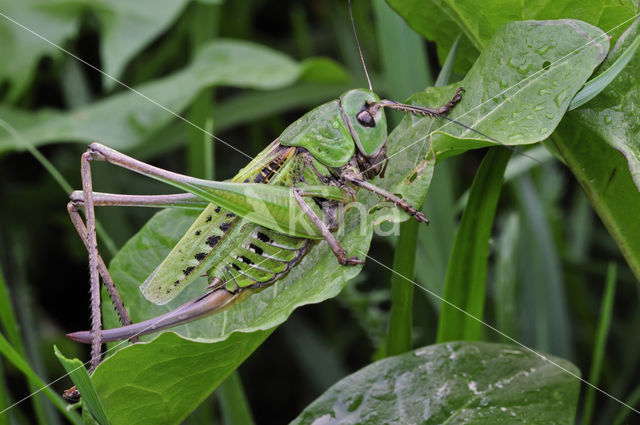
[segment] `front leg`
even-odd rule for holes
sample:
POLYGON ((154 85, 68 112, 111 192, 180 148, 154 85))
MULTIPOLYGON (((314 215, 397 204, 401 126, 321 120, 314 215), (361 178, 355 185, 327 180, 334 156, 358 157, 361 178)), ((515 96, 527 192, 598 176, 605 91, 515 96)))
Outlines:
POLYGON ((344 265, 351 265, 351 266, 363 264, 365 263, 356 257, 347 257, 345 250, 341 247, 339 243, 328 228, 310 207, 306 203, 301 195, 302 190, 297 188, 293 190, 293 195, 296 201, 310 220, 318 229, 331 248, 338 260, 339 264, 344 265))
POLYGON ((364 180, 352 176, 348 174, 345 174, 340 177, 345 181, 351 183, 371 192, 374 193, 388 201, 392 202, 398 207, 410 214, 418 221, 426 223, 428 226, 429 221, 424 214, 405 200, 387 191, 364 180))

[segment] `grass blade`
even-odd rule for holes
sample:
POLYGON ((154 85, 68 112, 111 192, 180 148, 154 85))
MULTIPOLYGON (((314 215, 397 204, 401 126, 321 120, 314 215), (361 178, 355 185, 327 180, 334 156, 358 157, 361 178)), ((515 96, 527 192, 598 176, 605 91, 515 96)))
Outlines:
POLYGON ((58 348, 54 345, 54 353, 60 362, 68 373, 74 384, 82 396, 82 401, 100 425, 106 425, 110 424, 99 397, 83 364, 79 359, 68 359, 62 354, 58 348))
MULTIPOLYGON (((82 421, 80 417, 77 413, 67 409, 68 404, 43 381, 38 376, 35 372, 24 360, 21 354, 13 348, 1 333, 0 335, 0 351, 10 363, 14 365, 29 381, 32 385, 40 390, 68 420, 74 424, 81 425, 82 421)), ((5 410, 0 411, 0 415, 4 413, 14 406, 9 406, 5 410)))
MULTIPOLYGON (((495 271, 495 279, 496 291, 495 306, 497 325, 499 330, 512 337, 517 337, 517 289, 518 285, 517 274, 517 264, 518 244, 520 237, 520 218, 518 214, 512 213, 507 218, 504 223, 498 244, 498 250, 495 271)), ((510 342, 505 338, 503 338, 504 342, 510 342)))
POLYGON ((572 358, 572 339, 564 277, 559 253, 549 216, 544 206, 545 188, 562 186, 558 175, 547 173, 539 186, 534 185, 531 179, 525 175, 516 180, 515 196, 519 205, 522 219, 522 234, 519 257, 520 277, 522 283, 520 317, 528 317, 528 320, 522 321, 524 342, 546 351, 567 358, 572 358))
POLYGON ((234 370, 220 386, 218 390, 219 399, 221 403, 223 423, 227 425, 253 425, 254 421, 250 410, 238 372, 234 370))
POLYGON ((611 83, 620 73, 624 69, 631 59, 640 45, 640 33, 628 48, 617 58, 615 62, 602 73, 585 84, 572 100, 567 110, 571 111, 580 107, 595 97, 611 83))
MULTIPOLYGON (((485 156, 475 177, 470 192, 469 201, 463 215, 449 262, 443 297, 454 305, 477 318, 482 318, 484 309, 487 268, 491 230, 502 186, 504 172, 512 151, 505 149, 492 149, 485 156)), ((437 343, 455 340, 480 340, 484 332, 481 324, 448 304, 443 304, 439 315, 437 343)))
MULTIPOLYGON (((609 332, 613 310, 614 297, 615 293, 617 270, 615 263, 611 263, 608 267, 605 288, 600 311, 600 319, 597 330, 589 376, 589 382, 596 386, 598 385, 600 379, 607 337, 609 332)), ((586 393, 582 421, 582 425, 587 425, 591 423, 594 407, 596 391, 594 387, 590 386, 586 388, 586 393)))

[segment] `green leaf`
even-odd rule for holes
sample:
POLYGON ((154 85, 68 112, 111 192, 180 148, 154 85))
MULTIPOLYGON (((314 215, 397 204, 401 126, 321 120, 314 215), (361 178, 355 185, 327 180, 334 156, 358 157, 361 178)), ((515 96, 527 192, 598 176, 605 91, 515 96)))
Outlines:
MULTIPOLYGON (((411 423, 434 424, 456 423, 475 424, 510 424, 524 419, 530 424, 573 423, 579 392, 579 380, 530 351, 503 344, 454 342, 424 347, 408 353, 378 361, 343 379, 328 390, 304 410, 291 424, 310 424, 411 423)), ((567 361, 549 356, 551 360, 572 373, 579 374, 577 368, 567 361)))
MULTIPOLYGON (((632 43, 619 55, 614 55, 616 59, 607 69, 596 77, 590 80, 576 96, 572 100, 569 110, 573 110, 578 108, 588 102, 595 97, 611 83, 626 67, 634 55, 640 45, 640 33, 637 33, 632 43)), ((615 48, 612 53, 617 50, 615 48)))
POLYGON ((600 309, 600 317, 596 334, 588 380, 592 385, 587 388, 582 419, 581 424, 586 425, 590 423, 595 405, 596 387, 601 380, 601 375, 605 352, 605 348, 610 328, 613 311, 613 307, 615 295, 617 268, 615 263, 611 262, 608 268, 604 292, 600 309))
POLYGON ((82 402, 89 410, 97 422, 101 425, 108 425, 110 423, 105 413, 100 400, 97 394, 83 363, 78 359, 69 359, 64 356, 58 348, 54 344, 54 353, 69 375, 77 389, 80 393, 82 402))
MULTIPOLYGON (((530 21, 510 23, 500 27, 472 68, 459 85, 466 89, 461 101, 450 114, 451 118, 490 136, 503 144, 515 145, 533 143, 543 140, 550 135, 561 119, 574 95, 578 92, 596 67, 604 58, 608 49, 608 39, 599 29, 579 21, 560 20, 556 21, 530 21), (528 45, 524 46, 521 40, 527 40, 528 45)), ((434 149, 438 160, 450 155, 459 153, 473 146, 481 147, 496 143, 481 142, 484 137, 448 122, 439 128, 426 130, 444 132, 457 138, 443 137, 434 139, 434 149), (469 143, 461 144, 459 138, 478 140, 475 144, 469 143)), ((430 88, 423 94, 414 95, 409 102, 413 104, 436 106, 446 103, 452 94, 442 98, 442 91, 430 88)), ((418 121, 428 119, 413 117, 413 126, 418 125, 418 121)))
MULTIPOLYGON (((17 2, 9 0, 1 0, 0 5, 0 12, 5 15, 0 21, 0 31, 4 41, 0 47, 0 56, 13 59, 0 64, 0 80, 9 79, 12 84, 9 100, 14 100, 22 93, 31 80, 33 72, 39 58, 45 55, 60 57, 65 54, 53 44, 60 46, 77 33, 80 23, 80 18, 89 10, 95 14, 101 25, 101 56, 104 72, 116 78, 120 76, 126 63, 168 27, 189 1, 185 0, 146 0, 133 2, 125 0, 66 0, 51 2, 44 0, 28 0, 17 2)), ((109 87, 115 84, 110 78, 104 77, 105 82, 109 87)))
POLYGON ((15 1, 11 0, 0 0, 0 35, 3 41, 0 45, 0 57, 6 58, 0 62, 0 82, 7 80, 11 86, 7 98, 11 101, 15 101, 26 89, 33 77, 36 65, 40 57, 47 55, 58 57, 64 54, 51 44, 52 43, 59 45, 76 33, 78 26, 77 19, 81 10, 75 2, 51 2, 40 0, 15 1), (51 42, 49 43, 28 31, 35 31, 41 36, 51 42))
MULTIPOLYGON (((194 61, 186 68, 169 76, 134 88, 140 93, 129 91, 119 93, 80 109, 64 113, 41 111, 35 114, 4 107, 0 108, 0 114, 18 130, 25 141, 36 146, 49 142, 84 142, 96 140, 119 150, 130 150, 143 142, 173 120, 186 108, 203 88, 215 85, 223 85, 266 90, 278 88, 291 84, 297 79, 302 68, 290 58, 273 50, 248 42, 228 40, 209 43, 199 51, 194 61)), ((23 149, 13 137, 3 135, 0 139, 0 151, 23 149)))
POLYGON ((565 281, 560 260, 559 248, 556 244, 551 224, 548 219, 549 214, 544 211, 545 201, 542 196, 544 187, 560 187, 560 175, 553 173, 545 173, 543 183, 535 187, 527 174, 516 180, 514 190, 520 208, 522 237, 520 241, 519 251, 520 273, 519 280, 520 288, 520 315, 529 318, 522 327, 524 340, 537 348, 568 358, 572 357, 572 337, 569 319, 569 304, 565 290, 565 281))
POLYGON ((184 339, 172 332, 163 333, 150 344, 135 344, 117 352, 116 356, 109 358, 102 363, 92 376, 93 383, 112 424, 162 424, 179 423, 193 410, 234 370, 264 341, 271 331, 262 331, 250 333, 233 333, 226 339, 217 344, 203 344, 197 341, 184 339))
POLYGON ((512 152, 505 149, 495 149, 488 152, 482 162, 471 187, 469 199, 458 230, 449 262, 443 296, 448 302, 442 305, 438 322, 437 342, 443 342, 462 339, 471 340, 478 340, 482 339, 484 329, 479 321, 469 316, 482 319, 484 310, 487 267, 489 252, 489 241, 496 209, 502 186, 504 171, 512 152))
MULTIPOLYGON (((100 46, 103 72, 118 79, 122 73, 127 62, 168 28, 171 23, 176 19, 188 2, 188 0, 139 0, 135 1, 121 0, 85 0, 96 15, 101 25, 101 42, 100 46)), ((108 77, 102 77, 106 87, 113 87, 117 84, 108 77)))
POLYGON ((415 31, 437 44, 438 54, 442 64, 455 39, 459 34, 463 35, 460 45, 460 51, 456 65, 456 71, 460 73, 466 72, 500 26, 510 21, 531 19, 546 20, 570 18, 584 21, 597 26, 610 33, 614 42, 624 29, 625 25, 619 26, 623 22, 631 22, 636 12, 636 7, 633 2, 620 2, 616 0, 562 0, 545 3, 545 7, 533 7, 529 3, 488 0, 480 2, 472 0, 455 1, 451 0, 386 0, 390 5, 402 16, 415 31))
POLYGON ((75 412, 71 411, 67 409, 68 404, 63 400, 61 396, 57 394, 50 388, 49 384, 45 383, 27 363, 19 352, 15 348, 11 346, 2 333, 0 333, 0 352, 6 359, 10 363, 18 369, 35 388, 40 389, 49 400, 53 403, 60 413, 68 419, 72 424, 81 424, 80 416, 75 412))
MULTIPOLYGON (((640 140, 637 136, 640 132, 640 119, 635 107, 640 101, 640 76, 637 71, 640 64, 640 54, 635 53, 627 65, 598 97, 570 115, 571 120, 578 126, 586 128, 597 135, 600 141, 608 144, 622 153, 628 161, 629 169, 636 187, 640 190, 640 140)), ((630 51, 636 48, 640 42, 640 22, 636 21, 623 35, 603 65, 608 70, 617 65, 618 59, 628 57, 630 51)))
MULTIPOLYGON (((581 108, 569 113, 552 139, 554 145, 583 188, 593 206, 615 241, 637 279, 640 279, 640 229, 635 218, 640 207, 640 140, 637 136, 640 132, 640 119, 636 109, 640 101, 640 77, 637 70, 640 66, 640 56, 636 53, 627 66, 609 86, 597 97, 581 108)), ((607 66, 615 62, 640 33, 640 24, 635 23, 620 39, 614 50, 603 66, 607 66)))

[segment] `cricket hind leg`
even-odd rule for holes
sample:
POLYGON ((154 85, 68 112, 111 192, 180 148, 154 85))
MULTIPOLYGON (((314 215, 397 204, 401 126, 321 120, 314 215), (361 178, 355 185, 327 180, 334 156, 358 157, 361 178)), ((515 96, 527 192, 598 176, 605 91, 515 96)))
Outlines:
POLYGON ((364 180, 345 174, 342 179, 357 186, 376 194, 386 200, 394 203, 395 205, 411 215, 419 222, 423 222, 428 225, 429 221, 423 213, 402 198, 364 180))
MULTIPOLYGON (((130 195, 93 192, 92 194, 94 206, 147 206, 160 207, 181 206, 187 208, 191 206, 196 207, 201 207, 207 205, 194 195, 188 194, 148 195, 130 195)), ((100 254, 98 252, 98 272, 103 281, 113 303, 120 320, 123 325, 129 325, 131 320, 117 289, 100 254)), ((71 221, 87 250, 89 249, 87 228, 80 214, 79 209, 84 208, 84 195, 82 191, 74 191, 70 196, 70 201, 67 206, 67 208, 71 221)))
POLYGON ((95 205, 126 205, 167 206, 168 201, 175 201, 179 204, 185 203, 199 204, 195 197, 186 194, 150 196, 120 195, 96 194, 97 202, 94 197, 91 168, 91 162, 96 160, 109 162, 124 168, 139 172, 150 169, 158 173, 171 176, 179 175, 147 165, 117 152, 100 144, 92 143, 82 156, 81 165, 82 192, 73 192, 68 208, 70 218, 88 251, 89 260, 91 326, 91 372, 100 364, 102 339, 102 322, 100 306, 100 292, 99 279, 101 275, 120 318, 124 325, 130 324, 131 320, 119 294, 98 251, 96 231, 95 205), (85 222, 80 215, 79 206, 85 210, 85 222), (174 197, 182 197, 180 200, 174 197))

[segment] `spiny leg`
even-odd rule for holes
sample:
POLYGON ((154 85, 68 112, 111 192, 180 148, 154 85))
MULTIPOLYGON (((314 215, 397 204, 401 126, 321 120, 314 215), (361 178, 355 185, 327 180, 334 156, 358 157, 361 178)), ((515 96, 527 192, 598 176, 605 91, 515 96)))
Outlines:
MULTIPOLYGON (((99 363, 102 339, 99 280, 100 269, 104 275, 108 275, 105 265, 98 253, 94 209, 95 205, 90 162, 94 160, 106 161, 144 174, 169 178, 181 177, 189 179, 188 177, 173 173, 145 164, 102 145, 93 143, 83 155, 81 164, 82 192, 81 205, 85 208, 86 228, 80 216, 72 210, 77 209, 79 198, 78 193, 74 193, 77 205, 69 210, 72 221, 86 246, 89 253, 91 324, 92 341, 91 354, 91 370, 95 369, 99 363)), ((128 205, 148 205, 166 206, 167 202, 172 200, 171 196, 183 197, 182 201, 173 198, 179 204, 197 205, 202 202, 195 200, 192 196, 184 194, 176 195, 162 195, 145 199, 145 196, 100 194, 100 204, 107 205, 115 205, 119 203, 128 205)), ((127 320, 128 315, 112 280, 109 276, 105 282, 121 319, 127 320)))
MULTIPOLYGON (((97 265, 99 273, 105 285, 122 324, 127 325, 131 324, 131 320, 120 295, 116 287, 100 254, 98 252, 98 263, 97 265)), ((81 217, 78 209, 81 204, 72 201, 68 203, 67 208, 71 221, 84 244, 88 251, 89 249, 89 245, 87 235, 87 229, 81 217)))
POLYGON ((388 201, 392 202, 398 207, 410 214, 417 220, 429 224, 429 221, 424 214, 418 210, 405 200, 377 186, 347 174, 341 176, 343 180, 347 181, 373 193, 374 193, 388 201))
POLYGON ((90 163, 92 156, 91 152, 87 151, 82 155, 81 166, 81 172, 83 199, 86 221, 86 240, 89 257, 90 291, 91 325, 91 333, 92 337, 91 350, 91 371, 97 367, 100 362, 102 340, 101 333, 101 329, 100 292, 98 266, 99 261, 96 231, 94 206, 92 194, 92 179, 90 163))
MULTIPOLYGON (((152 195, 130 195, 93 192, 92 196, 94 206, 142 206, 165 207, 201 207, 206 206, 206 202, 201 201, 195 195, 187 194, 152 195)), ((122 324, 126 326, 131 324, 131 320, 117 289, 100 254, 98 252, 98 271, 109 294, 122 324)), ((84 192, 75 190, 70 196, 71 201, 67 204, 67 208, 71 221, 88 251, 89 247, 87 236, 88 232, 84 222, 79 212, 79 208, 84 208, 84 192)), ((130 342, 138 342, 136 338, 130 342)))
POLYGON ((328 228, 315 213, 306 203, 301 195, 301 189, 294 189, 293 194, 296 201, 313 224, 318 228, 336 256, 340 265, 355 265, 364 264, 364 262, 356 257, 347 257, 345 250, 341 247, 339 243, 328 228))
POLYGON ((465 88, 459 87, 450 101, 438 109, 420 106, 404 104, 386 99, 380 101, 376 106, 382 107, 386 107, 397 110, 408 112, 419 115, 434 117, 446 115, 461 101, 463 92, 464 94, 465 88))

